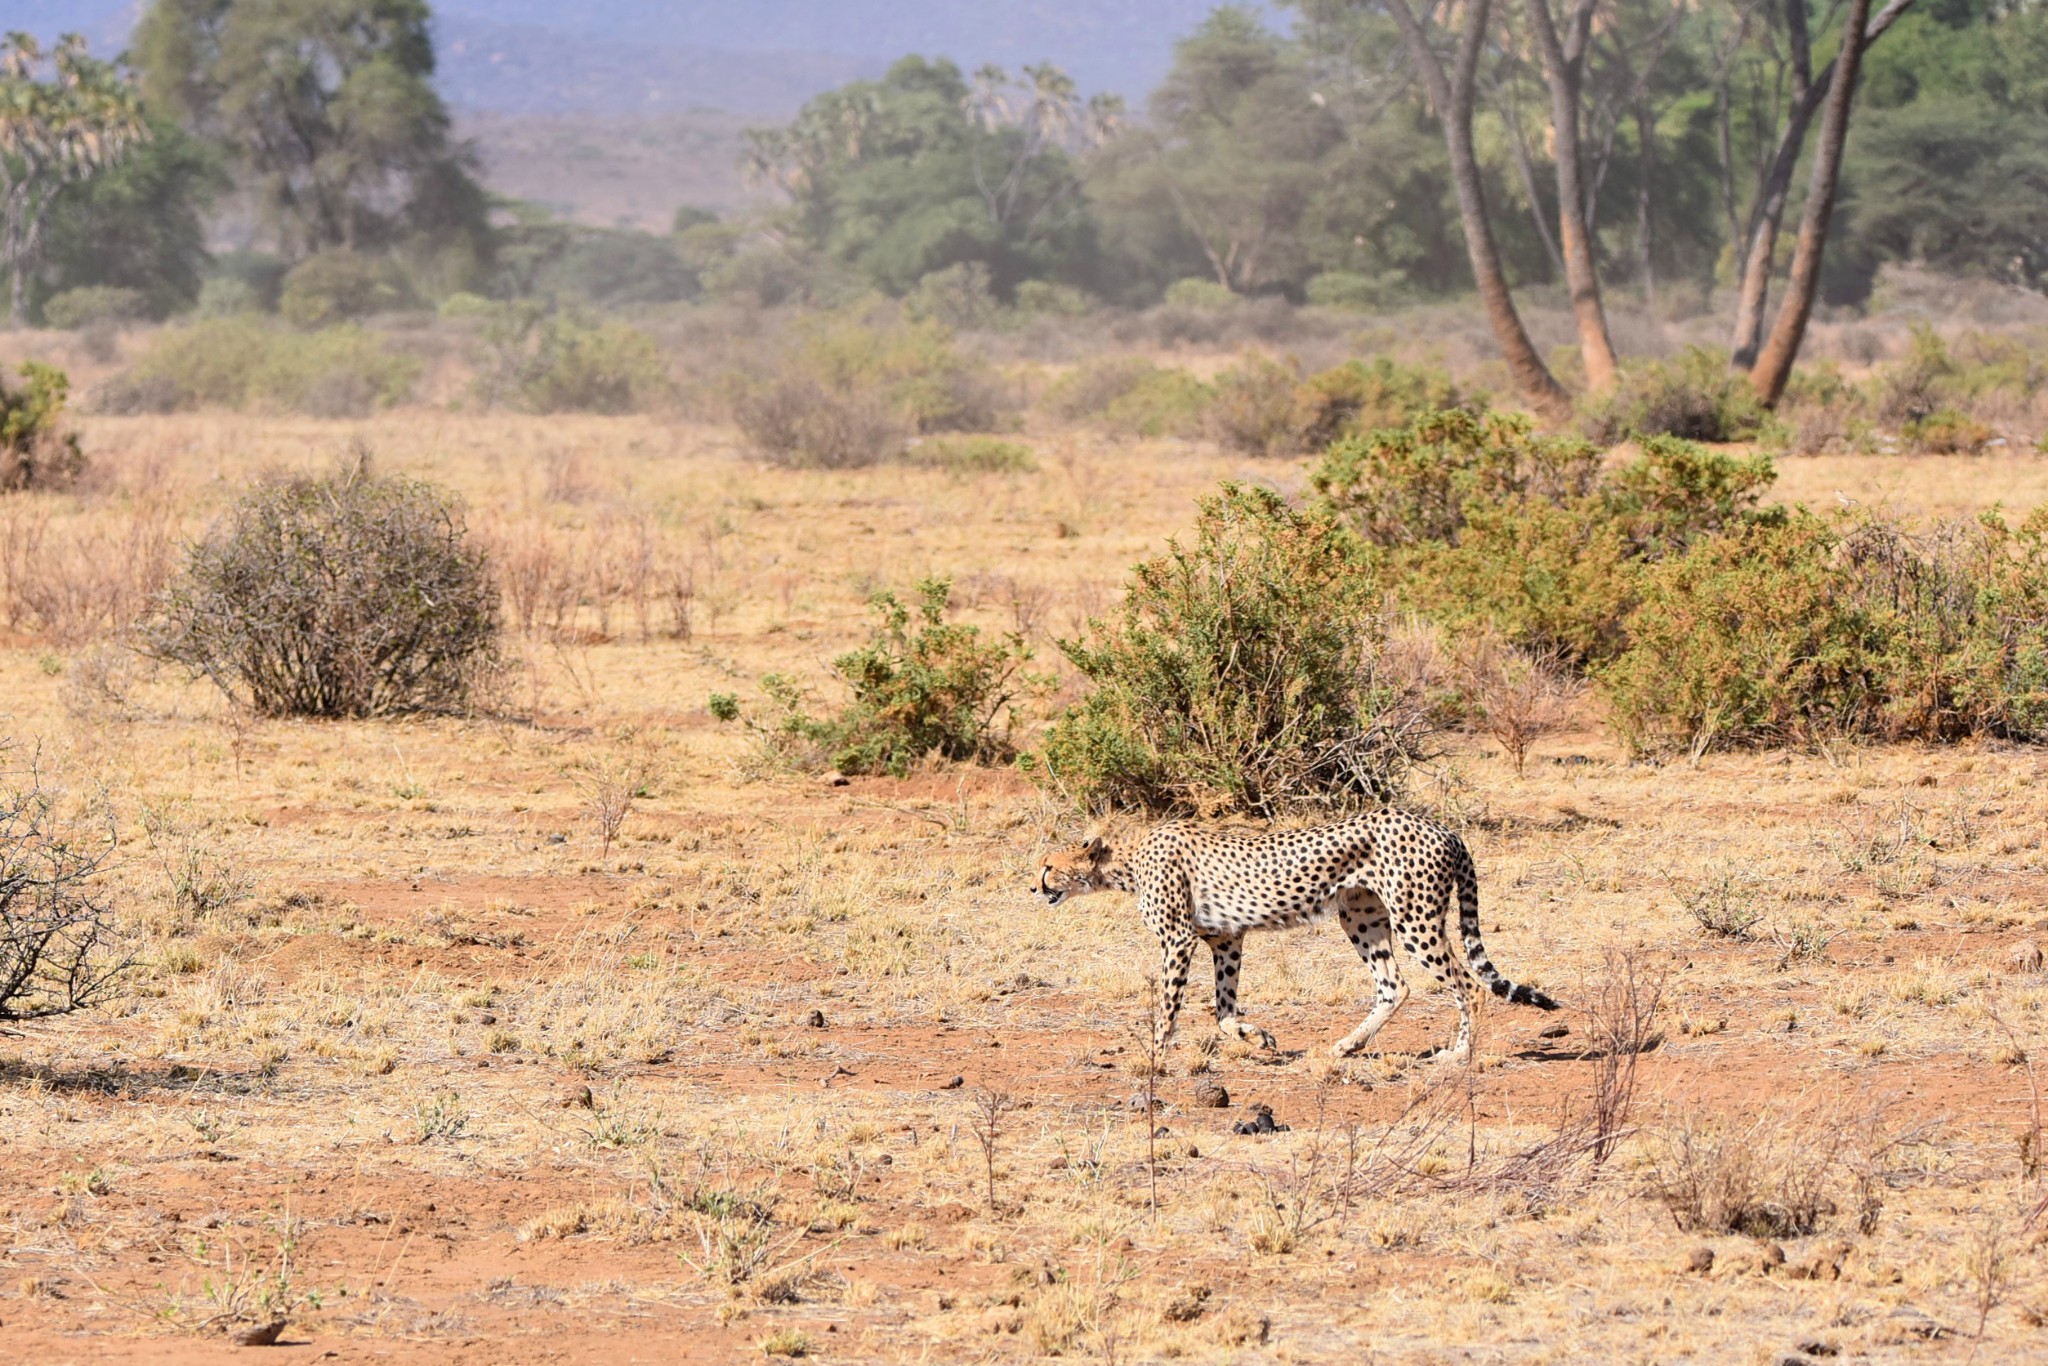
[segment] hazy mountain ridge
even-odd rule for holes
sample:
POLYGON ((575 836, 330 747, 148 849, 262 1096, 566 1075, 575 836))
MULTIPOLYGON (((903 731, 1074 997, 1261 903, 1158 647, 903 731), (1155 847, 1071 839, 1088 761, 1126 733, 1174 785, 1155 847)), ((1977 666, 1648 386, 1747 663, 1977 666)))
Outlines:
MULTIPOLYGON (((761 115, 786 115, 811 95, 910 53, 948 57, 969 68, 991 61, 1012 66, 1049 59, 1067 69, 1087 90, 1113 90, 1138 103, 1168 70, 1173 45, 1214 8, 1214 0, 989 0, 971 6, 954 0, 863 0, 838 5, 811 0, 593 0, 567 7, 554 0, 441 0, 433 6, 442 50, 442 93, 453 106, 499 111, 616 113, 708 106, 761 115)), ((45 37, 76 29, 103 46, 117 45, 143 6, 140 0, 0 0, 0 30, 22 27, 45 37)))

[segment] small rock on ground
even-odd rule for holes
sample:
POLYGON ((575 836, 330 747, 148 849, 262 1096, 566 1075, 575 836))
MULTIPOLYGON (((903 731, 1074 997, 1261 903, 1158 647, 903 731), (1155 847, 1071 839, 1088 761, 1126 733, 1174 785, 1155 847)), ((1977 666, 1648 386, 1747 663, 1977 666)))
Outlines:
POLYGON ((1203 1108, 1227 1108, 1230 1103, 1230 1097, 1225 1087, 1212 1080, 1204 1080, 1196 1085, 1193 1094, 1193 1098, 1196 1105, 1203 1108))

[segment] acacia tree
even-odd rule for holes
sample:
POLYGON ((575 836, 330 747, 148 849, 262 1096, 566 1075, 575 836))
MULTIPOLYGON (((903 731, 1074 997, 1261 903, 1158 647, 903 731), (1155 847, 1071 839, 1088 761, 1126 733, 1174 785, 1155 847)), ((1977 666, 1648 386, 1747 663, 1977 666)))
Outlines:
MULTIPOLYGON (((1751 370, 1749 379, 1766 407, 1774 406, 1782 395, 1803 336, 1819 285, 1821 262, 1838 183, 1851 106, 1863 51, 1874 38, 1866 30, 1872 0, 1852 0, 1834 75, 1784 299, 1769 338, 1751 370)), ((1911 0, 1892 0, 1901 9, 1911 0)))
POLYGON ((1517 388, 1534 409, 1548 417, 1559 418, 1570 413, 1570 400, 1533 345, 1514 302, 1490 221, 1472 133, 1478 72, 1490 17, 1490 0, 1470 0, 1464 7, 1463 30, 1458 34, 1454 60, 1448 72, 1432 41, 1432 31, 1443 32, 1433 20, 1428 29, 1406 0, 1384 0, 1388 10, 1400 30, 1442 124, 1471 267, 1480 298, 1517 388))
POLYGON ((24 320, 28 284, 42 252, 44 226, 61 190, 116 162, 148 133, 134 90, 113 64, 90 57, 84 38, 66 34, 47 58, 34 38, 16 31, 0 45, 0 251, 10 275, 10 316, 18 324, 24 320))
POLYGON ((135 30, 132 48, 149 102, 227 147, 285 257, 295 259, 335 248, 373 248, 421 238, 433 246, 481 250, 486 208, 466 150, 451 142, 449 114, 432 84, 435 61, 426 0, 155 0, 135 30))
POLYGON ((1327 158, 1341 146, 1345 133, 1326 99, 1317 103, 1302 56, 1246 10, 1218 8, 1197 31, 1177 45, 1174 68, 1149 102, 1150 124, 1124 149, 1141 192, 1155 192, 1170 204, 1180 227, 1195 244, 1216 282, 1234 292, 1247 293, 1299 275, 1305 265, 1306 225, 1328 180, 1327 158))
MULTIPOLYGON (((1844 57, 1856 62, 1911 6, 1915 0, 1890 0, 1872 17, 1869 5, 1852 5, 1851 20, 1843 25, 1842 52, 1814 72, 1810 0, 1782 0, 1784 52, 1772 79, 1788 91, 1772 150, 1761 166, 1741 249, 1742 270, 1730 346, 1731 365, 1749 369, 1757 362, 1777 244, 1797 164, 1804 151, 1814 118, 1827 104, 1844 57)), ((1737 64, 1732 58, 1722 64, 1717 93, 1724 177, 1731 231, 1734 225, 1728 81, 1737 64)), ((1734 30, 1737 45, 1755 26, 1753 1, 1736 0, 1734 30)), ((1848 107, 1845 97, 1839 134, 1846 137, 1848 107)), ((1824 219, 1813 263, 1817 278, 1819 249, 1825 238, 1824 219)), ((1828 17, 1840 0, 1833 0, 1823 17, 1828 17)), ((1774 42, 1776 36, 1766 29, 1762 36, 1774 42)))
POLYGON ((1612 389, 1618 378, 1618 367, 1604 311, 1589 222, 1589 187, 1582 182, 1584 164, 1580 144, 1580 114, 1584 71, 1598 0, 1572 0, 1562 36, 1552 15, 1549 0, 1527 0, 1531 23, 1551 97, 1559 213, 1558 246, 1565 270, 1590 389, 1596 393, 1612 389))
POLYGON ((750 179, 776 186, 790 198, 795 231, 810 246, 893 293, 905 293, 927 274, 958 264, 980 262, 1004 295, 1024 278, 1073 273, 1088 239, 1089 224, 1072 155, 1116 118, 1113 100, 1081 104, 1071 81, 1052 66, 1028 68, 1022 87, 999 68, 984 67, 971 86, 953 63, 907 56, 877 81, 854 82, 815 97, 784 127, 748 129, 741 167, 750 179))

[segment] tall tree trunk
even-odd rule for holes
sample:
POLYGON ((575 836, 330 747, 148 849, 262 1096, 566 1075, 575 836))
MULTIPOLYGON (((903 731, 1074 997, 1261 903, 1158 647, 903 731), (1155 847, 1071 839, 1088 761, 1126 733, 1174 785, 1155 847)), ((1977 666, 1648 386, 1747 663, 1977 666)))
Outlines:
POLYGON ((1564 276, 1565 268, 1540 193, 1525 137, 1518 118, 1512 113, 1512 99, 1503 97, 1495 109, 1509 129, 1509 145, 1521 180, 1529 200, 1531 216, 1538 235, 1553 269, 1560 276, 1564 276))
POLYGON ((1473 275, 1484 308, 1517 388, 1534 409, 1548 419, 1561 420, 1570 414, 1571 400, 1538 354, 1516 309, 1491 229, 1472 133, 1477 69, 1490 16, 1490 0, 1472 0, 1467 9, 1454 73, 1446 74, 1408 0, 1387 0, 1387 8, 1401 30, 1443 124, 1454 185, 1473 275))
POLYGON ((1546 0, 1527 0, 1552 102, 1552 122, 1556 137, 1555 162, 1559 203, 1559 238, 1589 386, 1594 394, 1612 390, 1618 379, 1618 367, 1603 308, 1588 219, 1588 196, 1580 145, 1580 90, 1587 36, 1599 0, 1579 0, 1571 15, 1568 39, 1561 41, 1546 0))
POLYGON ((1637 238, 1643 296, 1646 309, 1655 309, 1656 287, 1652 237, 1653 215, 1652 209, 1653 179, 1656 167, 1655 126, 1647 101, 1638 101, 1635 111, 1639 146, 1637 209, 1637 238))
MULTIPOLYGON (((1769 286, 1782 220, 1795 170, 1815 115, 1830 95, 1841 56, 1811 77, 1805 0, 1784 0, 1787 30, 1794 57, 1794 90, 1786 124, 1759 188, 1752 213, 1739 290, 1736 319, 1731 338, 1731 366, 1747 369, 1755 364, 1763 336, 1769 286)), ((1873 20, 1866 5, 1844 25, 1844 52, 1849 48, 1848 35, 1864 35, 1856 46, 1859 56, 1898 20, 1915 0, 1890 0, 1873 20)))
POLYGON ((1836 191, 1862 53, 1871 39, 1865 32, 1872 0, 1852 0, 1827 104, 1785 296, 1768 339, 1749 376, 1764 406, 1773 407, 1782 395, 1804 335, 1819 285, 1823 253, 1836 191))

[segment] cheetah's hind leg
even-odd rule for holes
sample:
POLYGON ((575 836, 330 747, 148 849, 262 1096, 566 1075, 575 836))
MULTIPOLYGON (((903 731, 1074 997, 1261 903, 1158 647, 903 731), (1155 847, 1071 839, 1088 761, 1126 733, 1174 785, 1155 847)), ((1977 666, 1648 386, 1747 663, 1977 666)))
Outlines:
POLYGON ((1361 891, 1348 891, 1339 909, 1340 923, 1353 946, 1372 971, 1376 987, 1374 1007, 1361 1026, 1332 1046, 1333 1055, 1340 1058, 1353 1055, 1364 1049, 1406 1000, 1409 991, 1402 981, 1393 953, 1390 917, 1384 904, 1375 895, 1361 891))

